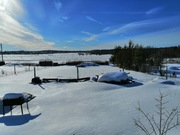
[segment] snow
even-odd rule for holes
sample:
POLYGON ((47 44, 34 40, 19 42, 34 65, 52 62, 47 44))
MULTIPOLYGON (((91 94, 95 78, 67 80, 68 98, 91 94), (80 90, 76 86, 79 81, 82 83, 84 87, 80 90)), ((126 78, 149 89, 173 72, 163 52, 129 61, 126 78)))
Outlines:
POLYGON ((95 66, 100 66, 96 63, 92 62, 83 62, 77 66, 82 67, 95 66))
POLYGON ((125 81, 129 78, 128 77, 127 73, 120 71, 116 72, 110 72, 103 74, 100 76, 99 75, 98 82, 118 82, 125 81))
MULTIPOLYGON (((144 135, 143 132, 136 127, 133 122, 133 118, 142 117, 136 109, 136 108, 140 102, 142 109, 150 114, 155 115, 156 107, 154 106, 158 103, 154 99, 159 97, 159 93, 160 91, 168 96, 164 100, 169 101, 166 109, 171 109, 177 106, 180 111, 180 77, 174 78, 169 77, 167 81, 165 77, 161 77, 156 75, 152 75, 131 71, 124 71, 131 73, 127 75, 133 76, 134 83, 122 85, 118 85, 96 82, 91 80, 86 82, 72 83, 61 83, 57 82, 43 83, 40 85, 34 85, 30 83, 34 75, 32 68, 30 71, 22 70, 16 74, 8 74, 0 77, 0 96, 2 99, 4 95, 8 93, 23 93, 25 92, 30 93, 37 97, 29 102, 29 112, 26 106, 27 105, 23 104, 24 115, 21 114, 20 106, 14 107, 12 117, 10 112, 5 114, 5 116, 2 115, 2 109, 0 109, 0 134, 5 135, 12 135, 16 134, 21 135, 30 135, 34 134, 41 135, 116 135, 144 135)), ((56 67, 46 67, 44 68, 38 67, 36 75, 42 78, 77 78, 77 69, 73 66, 58 66, 56 67)), ((79 68, 80 77, 90 77, 92 78, 96 75, 105 74, 111 72, 119 72, 120 68, 109 66, 93 66, 91 67, 79 68)), ((179 135, 180 127, 172 130, 168 133, 175 135, 179 135)), ((0 69, 5 70, 10 67, 6 66, 0 67, 0 69)), ((20 65, 17 69, 24 69, 20 65)), ((0 102, 0 108, 2 108, 2 102, 0 102)), ((176 67, 180 67, 177 63, 176 67)))
POLYGON ((21 93, 7 93, 9 94, 5 94, 3 97, 3 99, 14 99, 18 98, 23 97, 23 94, 21 93))
POLYGON ((29 93, 25 92, 21 93, 8 93, 3 96, 3 99, 15 99, 23 97, 25 99, 23 100, 27 100, 30 96, 33 96, 29 93))
POLYGON ((54 62, 60 63, 64 63, 74 61, 100 61, 98 60, 105 61, 109 61, 109 57, 110 59, 111 55, 90 55, 88 54, 84 55, 80 55, 77 53, 56 53, 54 54, 33 54, 27 55, 29 54, 25 55, 4 55, 4 59, 6 63, 39 63, 39 61, 50 60, 54 62))
POLYGON ((172 74, 174 71, 178 77, 179 75, 180 77, 180 64, 166 64, 164 65, 168 67, 168 72, 172 74))

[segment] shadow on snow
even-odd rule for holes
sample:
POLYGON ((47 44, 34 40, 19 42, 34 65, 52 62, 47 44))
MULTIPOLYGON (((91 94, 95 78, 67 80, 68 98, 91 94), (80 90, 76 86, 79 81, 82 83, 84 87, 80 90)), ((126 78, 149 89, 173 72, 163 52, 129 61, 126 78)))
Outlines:
POLYGON ((14 115, 4 116, 0 117, 0 123, 4 123, 4 125, 9 126, 16 126, 25 124, 29 122, 29 121, 34 119, 40 116, 41 114, 41 113, 33 116, 30 114, 18 115, 14 115))
POLYGON ((109 82, 99 82, 101 83, 105 83, 119 86, 126 87, 136 87, 144 85, 143 84, 143 83, 132 81, 134 82, 126 83, 122 84, 124 83, 111 82, 113 81, 109 82))
POLYGON ((133 87, 142 86, 143 84, 144 83, 136 82, 135 81, 127 84, 125 84, 121 86, 129 87, 133 87))

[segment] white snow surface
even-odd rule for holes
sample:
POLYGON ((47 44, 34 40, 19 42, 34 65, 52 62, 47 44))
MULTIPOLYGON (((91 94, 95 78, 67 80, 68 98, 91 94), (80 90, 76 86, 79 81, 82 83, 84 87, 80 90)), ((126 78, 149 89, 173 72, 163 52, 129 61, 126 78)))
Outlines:
MULTIPOLYGON (((135 126, 133 122, 133 118, 143 118, 136 109, 139 102, 144 111, 155 116, 156 118, 156 103, 155 98, 158 98, 160 91, 163 93, 169 95, 164 99, 168 101, 166 110, 167 108, 169 110, 177 106, 180 111, 180 78, 168 78, 168 80, 162 77, 132 71, 128 71, 135 81, 134 83, 123 85, 117 85, 95 82, 91 80, 86 82, 72 83, 57 83, 59 82, 44 83, 40 85, 36 85, 30 84, 31 80, 34 76, 33 70, 19 73, 16 75, 12 74, 0 77, 0 96, 2 99, 4 95, 8 93, 22 93, 27 92, 37 97, 29 102, 29 112, 27 109, 25 104, 23 104, 24 115, 21 114, 20 106, 16 106, 12 111, 13 115, 8 111, 3 117, 2 113, 2 102, 0 102, 0 134, 3 135, 71 135, 144 135, 144 133, 135 126)), ((59 66, 57 67, 53 67, 39 68, 37 71, 37 75, 41 78, 76 78, 76 67, 72 66, 59 66)), ((102 73, 115 72, 119 71, 120 69, 116 67, 106 66, 98 66, 94 67, 79 68, 80 77, 93 77, 102 73)), ((180 127, 179 127, 170 131, 169 134, 174 135, 179 135, 180 131, 180 127)))
POLYGON ((98 82, 113 82, 111 81, 116 82, 126 81, 128 78, 128 76, 126 72, 119 71, 117 72, 110 72, 100 75, 98 79, 98 82))
POLYGON ((74 61, 100 61, 98 60, 103 61, 109 61, 109 57, 110 59, 111 55, 89 55, 91 54, 80 55, 77 53, 57 53, 53 54, 32 54, 22 55, 24 54, 18 55, 4 55, 4 59, 6 62, 7 63, 39 63, 39 61, 46 60, 52 60, 54 62, 60 63, 64 63, 74 61))
POLYGON ((82 63, 77 66, 83 67, 94 66, 100 66, 96 63, 92 62, 82 62, 82 63))

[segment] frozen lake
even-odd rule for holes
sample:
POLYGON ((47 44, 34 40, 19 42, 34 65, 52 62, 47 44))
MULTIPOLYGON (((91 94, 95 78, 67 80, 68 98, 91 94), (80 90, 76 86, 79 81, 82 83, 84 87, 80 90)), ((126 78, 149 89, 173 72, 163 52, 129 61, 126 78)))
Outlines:
POLYGON ((44 60, 52 60, 53 62, 62 63, 74 61, 104 61, 102 62, 107 61, 109 61, 109 57, 110 59, 111 55, 90 55, 88 54, 80 55, 77 53, 59 53, 55 54, 39 54, 23 55, 4 55, 4 61, 7 63, 39 63, 39 61, 44 60))

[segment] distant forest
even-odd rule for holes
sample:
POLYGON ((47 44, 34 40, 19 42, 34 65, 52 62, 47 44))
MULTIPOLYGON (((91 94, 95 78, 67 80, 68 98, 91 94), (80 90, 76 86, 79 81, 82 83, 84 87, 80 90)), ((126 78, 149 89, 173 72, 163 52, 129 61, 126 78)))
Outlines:
POLYGON ((3 51, 3 54, 48 54, 63 53, 72 53, 87 54, 95 54, 100 55, 109 54, 113 54, 114 50, 115 49, 105 49, 101 50, 97 50, 83 51, 71 51, 57 50, 48 50, 34 51, 26 51, 22 50, 18 51, 3 51))
MULTIPOLYGON (((119 46, 115 47, 113 54, 110 59, 111 62, 124 69, 133 70, 137 71, 148 72, 149 71, 151 67, 161 67, 163 66, 163 62, 165 59, 166 58, 180 58, 180 46, 169 47, 163 48, 145 47, 141 45, 133 43, 130 39, 128 45, 123 46, 119 46)), ((161 70, 160 73, 161 74, 162 74, 161 70)))
MULTIPOLYGON (((22 51, 24 50, 18 51, 3 51, 3 54, 46 54, 63 53, 71 53, 88 54, 94 54, 98 55, 111 54, 113 55, 115 51, 118 48, 116 47, 113 49, 102 49, 98 50, 82 51, 71 51, 55 50, 49 50, 33 51, 22 51)), ((143 47, 144 51, 149 53, 154 54, 156 52, 160 52, 161 56, 164 58, 180 58, 180 45, 176 46, 168 47, 159 48, 151 47, 143 47)))

